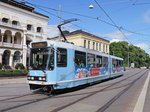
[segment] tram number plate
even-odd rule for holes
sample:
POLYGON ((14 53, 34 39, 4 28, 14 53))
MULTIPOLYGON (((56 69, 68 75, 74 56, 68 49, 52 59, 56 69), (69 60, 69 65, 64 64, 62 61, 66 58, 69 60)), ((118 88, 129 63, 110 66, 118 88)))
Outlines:
POLYGON ((43 81, 41 84, 45 84, 43 81))

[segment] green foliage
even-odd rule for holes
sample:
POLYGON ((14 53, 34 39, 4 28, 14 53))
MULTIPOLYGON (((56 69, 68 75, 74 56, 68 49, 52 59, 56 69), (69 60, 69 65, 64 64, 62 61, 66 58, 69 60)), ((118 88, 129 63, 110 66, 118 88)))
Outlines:
POLYGON ((1 62, 0 64, 0 68, 1 70, 3 66, 1 62))
POLYGON ((124 59, 124 66, 128 66, 128 54, 129 56, 129 62, 131 63, 135 63, 135 67, 144 67, 142 66, 150 67, 150 55, 145 52, 145 51, 138 47, 133 45, 129 45, 128 42, 124 41, 120 41, 122 42, 114 42, 110 44, 110 54, 113 55, 120 57, 124 59))
POLYGON ((4 70, 0 70, 0 77, 6 77, 19 76, 26 76, 27 72, 27 70, 16 70, 6 69, 4 70))
POLYGON ((17 63, 15 66, 15 68, 20 70, 21 69, 25 69, 24 65, 21 63, 17 63))

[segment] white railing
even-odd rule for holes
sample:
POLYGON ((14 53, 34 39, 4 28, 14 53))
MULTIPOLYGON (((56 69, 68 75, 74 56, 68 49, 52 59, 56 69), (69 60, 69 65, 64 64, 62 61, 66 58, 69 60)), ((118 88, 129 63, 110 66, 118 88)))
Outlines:
POLYGON ((23 29, 22 28, 20 25, 13 25, 10 23, 8 23, 0 22, 0 25, 7 26, 5 27, 10 27, 19 29, 23 29))
MULTIPOLYGON (((11 43, 9 43, 3 42, 3 46, 6 47, 7 47, 20 48, 22 48, 22 45, 20 44, 14 44, 14 45, 11 43)), ((0 42, 0 45, 2 45, 2 42, 0 42)))
POLYGON ((3 46, 8 47, 12 47, 13 45, 14 44, 10 43, 3 42, 3 46))
POLYGON ((20 44, 14 44, 14 48, 22 48, 22 45, 20 44))

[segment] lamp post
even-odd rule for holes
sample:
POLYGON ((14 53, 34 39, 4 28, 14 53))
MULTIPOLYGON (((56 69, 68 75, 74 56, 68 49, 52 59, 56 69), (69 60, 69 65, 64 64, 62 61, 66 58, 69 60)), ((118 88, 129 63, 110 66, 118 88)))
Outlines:
POLYGON ((60 32, 60 33, 63 37, 66 42, 67 40, 61 29, 61 26, 69 23, 73 21, 77 21, 78 19, 75 18, 73 19, 64 20, 62 23, 57 26, 60 32))

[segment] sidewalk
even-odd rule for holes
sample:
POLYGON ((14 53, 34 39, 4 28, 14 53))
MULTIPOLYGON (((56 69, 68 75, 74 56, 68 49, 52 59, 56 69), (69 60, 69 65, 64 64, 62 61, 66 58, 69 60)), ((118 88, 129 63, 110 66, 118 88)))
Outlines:
POLYGON ((27 78, 25 77, 0 77, 0 85, 11 84, 18 84, 27 83, 27 78))

